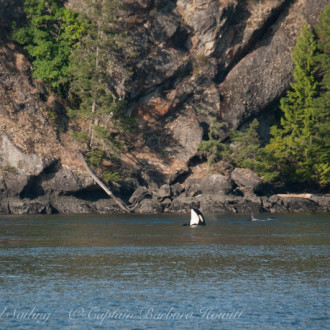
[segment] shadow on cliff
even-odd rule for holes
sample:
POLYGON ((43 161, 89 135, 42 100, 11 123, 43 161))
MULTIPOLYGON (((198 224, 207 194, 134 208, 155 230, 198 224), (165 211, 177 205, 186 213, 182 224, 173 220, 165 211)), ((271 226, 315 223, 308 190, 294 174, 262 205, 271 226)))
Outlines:
MULTIPOLYGON (((267 18, 259 28, 255 29, 247 44, 238 50, 228 66, 225 68, 222 62, 218 65, 218 72, 215 77, 214 82, 218 84, 222 83, 225 79, 230 71, 245 57, 250 53, 262 46, 269 45, 276 32, 271 29, 275 26, 279 26, 281 22, 285 19, 288 14, 290 7, 294 4, 295 0, 285 0, 281 5, 273 9, 267 18)), ((234 41, 231 46, 231 48, 240 44, 243 39, 243 33, 238 31, 244 31, 247 24, 246 23, 247 19, 252 15, 247 9, 245 3, 239 3, 236 8, 235 13, 235 19, 230 24, 231 30, 227 31, 227 33, 234 33, 235 35, 234 41)))
POLYGON ((17 27, 21 27, 26 23, 24 9, 24 0, 0 0, 0 35, 6 37, 10 35, 12 28, 12 23, 15 22, 17 27))

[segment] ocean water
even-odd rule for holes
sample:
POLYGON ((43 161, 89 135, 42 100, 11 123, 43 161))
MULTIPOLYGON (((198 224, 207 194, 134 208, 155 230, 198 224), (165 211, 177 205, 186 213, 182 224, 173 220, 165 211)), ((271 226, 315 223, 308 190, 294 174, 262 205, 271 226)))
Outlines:
POLYGON ((180 226, 189 219, 186 215, 64 216, 0 216, 0 329, 212 329, 330 329, 329 302, 329 248, 330 220, 328 214, 278 214, 270 221, 250 222, 245 215, 206 215, 207 225, 196 228, 180 226))

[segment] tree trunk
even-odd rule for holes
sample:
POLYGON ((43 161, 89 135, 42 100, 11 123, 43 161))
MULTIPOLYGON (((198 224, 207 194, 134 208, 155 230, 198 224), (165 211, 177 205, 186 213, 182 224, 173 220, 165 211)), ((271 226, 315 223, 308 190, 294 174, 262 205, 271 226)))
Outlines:
POLYGON ((129 213, 130 211, 126 204, 123 202, 118 198, 113 195, 113 194, 105 185, 91 170, 85 160, 82 154, 80 153, 81 160, 85 168, 88 173, 94 180, 110 197, 114 199, 114 200, 121 209, 129 213))

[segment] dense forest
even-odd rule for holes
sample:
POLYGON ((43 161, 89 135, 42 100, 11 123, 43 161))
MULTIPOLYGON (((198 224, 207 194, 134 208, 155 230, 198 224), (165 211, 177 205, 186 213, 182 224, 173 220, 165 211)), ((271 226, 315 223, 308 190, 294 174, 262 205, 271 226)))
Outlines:
MULTIPOLYGON (((42 80, 47 87, 48 93, 60 96, 65 104, 65 111, 49 113, 59 130, 68 131, 86 157, 89 164, 107 182, 119 179, 120 175, 112 168, 107 167, 105 159, 115 159, 126 148, 128 135, 133 135, 136 128, 136 117, 128 111, 126 106, 130 88, 128 82, 133 70, 133 60, 138 54, 132 44, 132 35, 128 35, 122 27, 119 13, 125 5, 120 1, 105 1, 83 0, 80 6, 85 9, 80 13, 75 12, 66 7, 62 0, 26 0, 24 4, 27 21, 25 27, 17 28, 13 22, 13 38, 24 47, 33 65, 33 78, 42 80)), ((292 52, 292 58, 294 63, 293 80, 290 88, 274 107, 274 111, 280 114, 280 121, 271 128, 269 141, 262 140, 258 134, 259 123, 255 118, 247 128, 230 130, 227 137, 219 136, 219 127, 226 125, 215 115, 199 148, 201 159, 206 159, 210 167, 217 162, 225 161, 233 165, 254 170, 266 181, 278 181, 325 187, 330 183, 330 64, 329 56, 330 48, 330 4, 322 12, 316 27, 305 24, 292 52)))

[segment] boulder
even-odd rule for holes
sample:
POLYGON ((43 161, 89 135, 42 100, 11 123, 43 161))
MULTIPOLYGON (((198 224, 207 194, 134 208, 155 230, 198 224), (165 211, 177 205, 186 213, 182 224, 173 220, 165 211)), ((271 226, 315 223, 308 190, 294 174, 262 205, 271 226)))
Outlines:
POLYGON ((187 185, 185 189, 185 196, 188 197, 195 197, 201 195, 202 195, 202 191, 201 186, 199 183, 191 183, 187 185))
POLYGON ((61 196, 53 199, 51 202, 52 207, 62 214, 86 214, 95 213, 96 209, 90 205, 90 202, 70 196, 61 196))
POLYGON ((163 185, 152 195, 156 197, 161 201, 168 197, 171 197, 172 194, 171 187, 169 184, 165 184, 163 185))
POLYGON ((225 205, 226 201, 226 197, 223 195, 215 195, 217 196, 209 195, 205 195, 203 194, 200 199, 200 207, 203 213, 212 213, 221 214, 229 212, 225 205))
POLYGON ((314 202, 318 205, 319 209, 320 210, 321 210, 324 212, 329 212, 330 210, 330 194, 326 194, 328 195, 313 195, 311 199, 314 202))
POLYGON ((318 205, 313 201, 308 199, 300 198, 283 198, 282 201, 282 205, 284 205, 289 212, 310 213, 316 212, 318 208, 318 205))
POLYGON ((17 170, 17 172, 22 173, 26 175, 37 175, 41 173, 44 169, 46 164, 44 162, 40 157, 35 154, 27 154, 18 149, 5 134, 0 134, 0 167, 8 166, 12 168, 17 170))
POLYGON ((191 197, 179 196, 173 200, 171 208, 170 208, 172 212, 185 213, 189 212, 192 209, 190 208, 195 208, 199 209, 200 207, 200 202, 197 198, 191 197))
POLYGON ((235 168, 235 169, 231 174, 231 178, 239 188, 241 190, 244 192, 257 192, 262 186, 262 181, 261 179, 256 173, 249 169, 241 168, 235 168))
POLYGON ((216 195, 220 194, 221 195, 230 193, 233 189, 233 185, 234 186, 232 181, 226 177, 220 174, 209 174, 202 179, 201 182, 200 186, 203 194, 216 195))
POLYGON ((139 186, 134 192, 130 198, 129 201, 130 204, 136 204, 147 198, 151 198, 152 196, 151 192, 145 187, 143 186, 139 186))
POLYGON ((42 181, 41 185, 44 191, 49 192, 55 193, 59 195, 72 193, 77 192, 83 188, 83 186, 77 175, 72 171, 68 169, 61 168, 60 170, 55 172, 49 173, 50 175, 44 177, 42 181))
POLYGON ((12 198, 8 200, 8 210, 10 214, 45 214, 56 213, 51 211, 54 209, 52 208, 47 200, 39 199, 40 200, 20 199, 12 198))
POLYGON ((153 214, 162 213, 163 209, 163 206, 158 200, 154 199, 143 199, 139 206, 135 211, 135 212, 145 214, 153 214))
POLYGON ((176 184, 172 185, 172 188, 171 186, 173 196, 177 196, 179 195, 185 190, 183 186, 179 183, 174 183, 176 184))
POLYGON ((103 198, 105 199, 100 199, 90 204, 93 209, 97 214, 123 214, 124 212, 112 198, 103 198))
MULTIPOLYGON (((27 185, 29 180, 30 176, 22 173, 19 173, 5 172, 3 178, 3 183, 5 188, 6 194, 6 196, 10 197, 19 196, 27 185)), ((1 189, 1 183, 0 185, 0 191, 1 189)))
POLYGON ((163 207, 164 205, 164 211, 168 210, 171 206, 172 204, 172 200, 169 198, 164 199, 162 202, 163 207))

